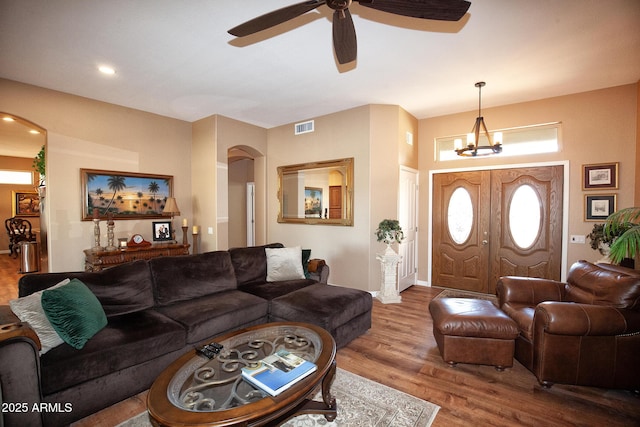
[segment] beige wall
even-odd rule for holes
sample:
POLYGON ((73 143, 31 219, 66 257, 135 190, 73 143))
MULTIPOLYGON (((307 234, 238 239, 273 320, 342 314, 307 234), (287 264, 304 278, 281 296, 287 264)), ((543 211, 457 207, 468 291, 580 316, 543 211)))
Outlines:
MULTIPOLYGON (((191 218, 191 124, 186 122, 16 82, 0 79, 0 110, 20 116, 37 124, 47 130, 47 202, 45 206, 50 223, 48 231, 49 271, 74 271, 84 269, 84 257, 83 250, 93 246, 93 222, 81 220, 81 203, 80 168, 87 168, 169 175, 174 176, 174 193, 183 218, 191 218)), ((135 233, 140 233, 151 240, 151 220, 122 220, 116 222, 115 237, 128 237, 135 233)), ((102 245, 106 244, 106 230, 103 223, 102 232, 102 245)), ((174 221, 174 225, 180 225, 180 217, 174 221)), ((181 241, 181 232, 176 235, 181 241)))
POLYGON ((256 210, 259 214, 256 219, 256 244, 266 243, 266 174, 266 158, 267 130, 262 128, 219 115, 215 115, 200 120, 193 123, 192 179, 193 183, 192 201, 194 209, 194 224, 200 227, 199 244, 200 252, 229 249, 231 242, 238 241, 236 236, 229 235, 235 231, 229 229, 229 181, 228 155, 230 148, 240 148, 255 158, 253 175, 256 185, 256 210), (210 228, 213 233, 209 234, 210 228))
POLYGON ((315 118, 315 132, 296 136, 293 131, 293 123, 269 129, 267 161, 268 179, 268 240, 281 242, 289 246, 299 245, 312 249, 312 257, 325 259, 331 267, 329 283, 376 292, 380 287, 380 265, 375 255, 384 250, 384 244, 377 242, 373 232, 384 218, 397 218, 397 200, 400 162, 417 167, 417 138, 413 147, 406 149, 404 145, 406 132, 411 131, 417 137, 417 121, 398 106, 386 105, 368 105, 315 118), (276 197, 278 187, 276 167, 313 161, 332 160, 354 156, 354 223, 353 227, 319 225, 283 224, 277 222, 279 203, 276 197))
POLYGON ((640 81, 636 86, 636 146, 635 169, 635 183, 634 206, 640 206, 640 81))
MULTIPOLYGON (((636 128, 638 97, 638 86, 634 84, 589 92, 487 109, 482 112, 490 130, 558 121, 562 122, 562 150, 558 153, 512 157, 490 156, 485 158, 463 159, 447 162, 434 162, 434 137, 465 133, 472 127, 476 116, 475 111, 422 120, 419 124, 420 142, 419 156, 421 189, 428 189, 429 171, 443 169, 468 168, 564 161, 569 161, 569 198, 568 235, 587 235, 595 223, 584 221, 584 199, 586 192, 582 191, 582 165, 607 162, 620 162, 620 189, 601 192, 588 192, 593 194, 610 193, 617 194, 618 209, 633 206, 636 188, 636 128)), ((587 244, 568 244, 567 261, 569 266, 578 259, 596 261, 602 257, 596 252, 587 244)), ((426 233, 421 233, 419 239, 419 280, 430 281, 426 269, 428 241, 426 233)), ((419 228, 426 231, 430 226, 427 214, 431 196, 425 191, 421 191, 419 228)))

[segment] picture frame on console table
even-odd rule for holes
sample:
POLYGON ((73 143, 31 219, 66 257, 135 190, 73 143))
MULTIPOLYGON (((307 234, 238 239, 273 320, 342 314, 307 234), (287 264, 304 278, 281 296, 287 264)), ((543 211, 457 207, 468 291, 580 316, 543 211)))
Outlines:
POLYGON ((619 162, 607 163, 583 165, 583 190, 615 189, 618 189, 618 176, 619 162))
POLYGON ((161 242, 172 241, 172 230, 171 221, 155 221, 152 223, 153 241, 159 241, 161 242))
POLYGON ((616 211, 617 199, 616 194, 603 194, 601 195, 585 195, 585 221, 602 221, 606 220, 608 216, 616 211))
POLYGON ((90 169, 80 169, 82 206, 82 221, 89 221, 95 218, 106 219, 108 214, 114 219, 139 219, 166 218, 162 213, 167 198, 173 196, 173 176, 167 175, 113 171, 90 169))

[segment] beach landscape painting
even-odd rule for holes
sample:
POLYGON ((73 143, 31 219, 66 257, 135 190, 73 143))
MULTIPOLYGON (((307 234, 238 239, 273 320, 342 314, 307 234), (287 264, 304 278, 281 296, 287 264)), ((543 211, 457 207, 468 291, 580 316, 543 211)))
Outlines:
POLYGON ((173 177, 168 175, 161 175, 126 172, 121 172, 87 169, 81 169, 82 201, 82 220, 91 220, 95 218, 104 219, 110 218, 115 219, 132 219, 159 218, 163 217, 162 213, 167 198, 172 196, 173 177))

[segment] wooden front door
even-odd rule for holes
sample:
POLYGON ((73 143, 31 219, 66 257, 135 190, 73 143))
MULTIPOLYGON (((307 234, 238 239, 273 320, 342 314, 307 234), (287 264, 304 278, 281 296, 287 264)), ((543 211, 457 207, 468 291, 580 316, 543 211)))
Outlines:
POLYGON ((561 272, 563 166, 509 169, 434 174, 433 215, 433 268, 432 281, 433 285, 486 293, 495 293, 496 280, 503 275, 516 275, 560 280, 561 272))

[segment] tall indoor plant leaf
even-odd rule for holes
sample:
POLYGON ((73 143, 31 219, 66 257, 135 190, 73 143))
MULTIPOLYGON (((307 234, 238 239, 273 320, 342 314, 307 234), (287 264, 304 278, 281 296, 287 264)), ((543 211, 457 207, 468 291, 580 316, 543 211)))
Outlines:
POLYGON ((621 230, 627 229, 616 238, 611 245, 609 257, 613 263, 619 263, 625 258, 635 258, 640 249, 640 207, 630 207, 618 211, 610 215, 605 222, 604 229, 605 235, 611 236, 615 236, 619 234, 621 230))

